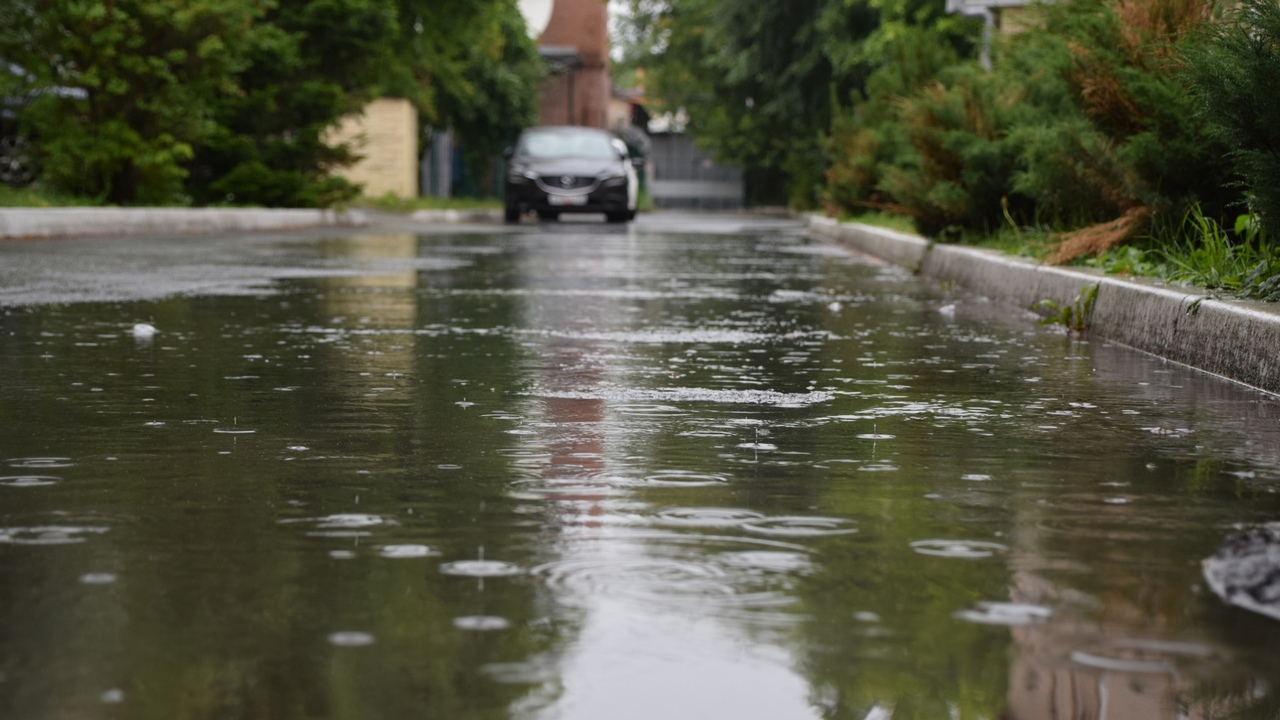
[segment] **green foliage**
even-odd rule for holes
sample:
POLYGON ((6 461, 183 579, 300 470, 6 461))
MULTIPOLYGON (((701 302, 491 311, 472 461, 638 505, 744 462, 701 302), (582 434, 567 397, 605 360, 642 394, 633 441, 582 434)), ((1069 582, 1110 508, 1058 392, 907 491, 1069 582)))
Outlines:
POLYGON ((1005 139, 1017 98, 1002 92, 1000 86, 989 81, 980 69, 970 63, 946 74, 947 82, 932 82, 899 106, 898 117, 915 152, 907 161, 887 170, 879 187, 908 209, 920 231, 929 236, 959 233, 963 228, 990 231, 1002 223, 1017 157, 1005 139))
POLYGON ((1132 245, 1126 245, 1109 250, 1100 256, 1085 258, 1082 263, 1084 266, 1096 268, 1110 274, 1141 276, 1163 277, 1167 275, 1167 269, 1164 264, 1151 259, 1153 255, 1159 255, 1132 245))
POLYGON ((1216 135, 1230 147, 1235 166, 1250 194, 1249 203, 1271 237, 1280 237, 1280 94, 1280 8, 1273 0, 1244 0, 1232 21, 1206 30, 1203 42, 1191 48, 1186 57, 1188 72, 1203 111, 1216 135))
POLYGON ((856 92, 852 98, 852 107, 847 108, 836 102, 831 131, 825 148, 830 158, 823 199, 830 212, 858 213, 865 208, 880 208, 905 214, 905 209, 880 188, 886 170, 912 162, 915 158, 906 132, 896 116, 901 98, 917 93, 947 68, 959 64, 960 58, 954 47, 934 29, 925 27, 908 27, 897 32, 881 45, 883 62, 867 79, 865 99, 856 92))
POLYGON ((46 189, 33 187, 15 188, 0 184, 0 207, 65 207, 92 206, 100 204, 92 198, 88 198, 64 195, 46 189))
POLYGON ((44 178, 50 186, 70 194, 92 196, 118 203, 170 203, 183 201, 184 163, 192 157, 194 147, 207 129, 211 98, 224 89, 229 75, 238 69, 242 51, 256 40, 253 24, 267 6, 264 0, 185 0, 161 3, 144 0, 119 0, 108 4, 61 1, 42 3, 6 3, 0 13, 0 57, 22 69, 22 94, 34 98, 22 117, 25 130, 35 138, 44 157, 44 178))
POLYGON ((1177 226, 1163 230, 1160 238, 1148 238, 1147 243, 1155 247, 1144 248, 1132 245, 1114 248, 1099 256, 1082 260, 1080 264, 1102 270, 1108 273, 1160 278, 1170 282, 1200 286, 1215 292, 1227 292, 1240 298, 1280 302, 1280 254, 1267 242, 1265 232, 1255 216, 1240 215, 1230 231, 1202 212, 1198 206, 1193 206, 1177 226))
POLYGON ((896 215, 888 212, 873 211, 851 216, 847 216, 840 218, 843 220, 856 222, 906 233, 914 232, 914 226, 910 219, 900 215, 896 215))
POLYGON ((897 39, 917 27, 934 27, 940 39, 966 51, 974 46, 980 27, 975 19, 947 15, 942 0, 799 0, 787 4, 757 0, 631 0, 624 28, 625 64, 645 68, 646 93, 659 110, 687 110, 691 130, 718 160, 744 166, 751 176, 785 177, 787 201, 798 207, 813 207, 822 191, 827 163, 826 138, 842 100, 865 92, 869 76, 884 62, 885 54, 906 46, 897 39))
POLYGON ((213 125, 194 155, 190 188, 196 201, 203 204, 225 202, 253 205, 317 207, 349 200, 358 194, 358 188, 328 173, 355 159, 351 149, 326 143, 326 132, 341 116, 358 110, 375 96, 380 70, 394 57, 392 41, 397 23, 396 9, 391 0, 284 0, 263 15, 255 41, 246 51, 244 65, 234 78, 237 92, 219 98, 212 108, 213 125))
POLYGON ((1251 218, 1244 218, 1238 224, 1239 231, 1235 238, 1211 218, 1205 216, 1198 207, 1193 207, 1184 218, 1181 235, 1165 245, 1159 252, 1168 267, 1167 276, 1171 281, 1204 287, 1213 290, 1225 290, 1247 297, 1270 300, 1280 299, 1280 254, 1267 243, 1262 228, 1251 218))
POLYGON ((407 199, 389 193, 372 199, 367 197, 359 199, 360 204, 374 207, 388 212, 407 213, 419 210, 499 210, 503 207, 501 201, 496 199, 418 197, 407 199))
POLYGON ((1032 308, 1037 311, 1045 313, 1045 317, 1040 321, 1040 325, 1060 325, 1069 333, 1081 335, 1089 328, 1090 322, 1100 283, 1096 283, 1082 288, 1069 305, 1061 306, 1049 299, 1040 300, 1032 308))
POLYGON ((0 57, 21 71, 0 73, 0 93, 28 100, 20 109, 24 132, 35 139, 42 154, 45 184, 61 192, 122 204, 213 204, 326 206, 352 199, 360 190, 332 173, 356 158, 352 148, 331 144, 330 131, 340 119, 384 92, 413 98, 429 123, 452 126, 472 153, 491 156, 535 114, 535 83, 543 68, 514 2, 507 0, 120 0, 108 3, 50 0, 36 3, 0 3, 0 57))
POLYGON ((384 78, 385 91, 414 101, 427 127, 453 128, 462 146, 468 150, 473 172, 479 173, 479 166, 511 143, 519 130, 537 121, 535 88, 546 71, 533 40, 527 36, 522 15, 512 0, 396 0, 402 27, 396 42, 399 63, 393 64, 384 78))
POLYGON ((973 62, 959 65, 920 61, 930 56, 921 43, 940 48, 938 40, 914 39, 911 52, 894 54, 875 76, 915 78, 915 82, 887 83, 833 125, 833 161, 827 193, 828 205, 841 212, 867 205, 891 208, 914 218, 924 234, 960 237, 965 231, 992 232, 1003 223, 1006 211, 1019 223, 1048 224, 1069 229, 1111 220, 1137 207, 1176 213, 1197 200, 1216 215, 1232 200, 1224 146, 1215 140, 1195 112, 1184 80, 1170 59, 1190 40, 1184 31, 1206 20, 1205 4, 1175 0, 1078 0, 1029 9, 1030 26, 1011 37, 996 38, 994 70, 985 72, 973 62))

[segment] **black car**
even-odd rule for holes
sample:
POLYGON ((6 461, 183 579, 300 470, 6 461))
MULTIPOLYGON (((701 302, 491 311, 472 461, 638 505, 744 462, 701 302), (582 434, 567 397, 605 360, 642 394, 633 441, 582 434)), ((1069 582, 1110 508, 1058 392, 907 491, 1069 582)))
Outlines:
POLYGON ((638 189, 637 175, 625 144, 607 132, 590 127, 533 127, 522 133, 515 147, 509 152, 505 186, 505 218, 508 223, 518 222, 522 214, 533 211, 542 219, 556 219, 563 213, 604 213, 609 222, 625 222, 635 217, 638 189))

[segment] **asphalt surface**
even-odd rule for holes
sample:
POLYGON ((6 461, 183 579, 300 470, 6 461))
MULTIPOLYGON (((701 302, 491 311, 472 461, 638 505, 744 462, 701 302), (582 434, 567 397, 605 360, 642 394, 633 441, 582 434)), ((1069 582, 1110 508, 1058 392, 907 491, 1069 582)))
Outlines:
POLYGON ((294 278, 349 276, 401 272, 414 269, 438 269, 439 258, 404 259, 337 257, 323 251, 324 242, 353 237, 390 234, 439 235, 546 232, 585 233, 665 233, 670 232, 733 233, 748 228, 798 228, 799 220, 741 214, 649 213, 626 225, 608 225, 593 216, 570 217, 560 222, 542 223, 527 221, 515 227, 492 223, 452 224, 401 216, 369 213, 364 227, 327 227, 255 233, 155 234, 0 241, 0 308, 84 302, 151 300, 180 295, 239 295, 269 292, 277 281, 294 278))

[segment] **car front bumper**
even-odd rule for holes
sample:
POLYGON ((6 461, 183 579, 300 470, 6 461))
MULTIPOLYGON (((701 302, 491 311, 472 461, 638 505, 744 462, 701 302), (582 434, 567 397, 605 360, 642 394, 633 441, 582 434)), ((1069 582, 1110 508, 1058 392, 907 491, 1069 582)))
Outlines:
POLYGON ((560 193, 547 191, 534 182, 516 183, 507 181, 505 199, 507 208, 524 212, 533 211, 541 213, 609 213, 624 212, 629 210, 627 185, 607 186, 602 185, 587 192, 572 192, 560 193))

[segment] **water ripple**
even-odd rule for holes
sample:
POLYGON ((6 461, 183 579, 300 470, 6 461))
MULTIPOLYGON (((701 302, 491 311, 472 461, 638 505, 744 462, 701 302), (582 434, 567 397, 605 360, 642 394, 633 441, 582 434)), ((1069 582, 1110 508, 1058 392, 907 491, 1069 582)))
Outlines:
POLYGON ((929 539, 912 542, 909 546, 919 554, 950 558, 971 559, 977 559, 991 557, 996 554, 1006 552, 1008 547, 998 543, 982 541, 966 540, 929 539))
POLYGON ((372 645, 375 641, 374 636, 370 633, 359 631, 340 631, 330 634, 328 637, 329 642, 333 645, 341 647, 358 647, 372 645))
POLYGON ((1030 604, 1003 602, 979 602, 975 608, 956 612, 955 617, 969 622, 992 625, 1019 626, 1043 622, 1051 617, 1053 611, 1044 607, 1030 604))
POLYGON ((728 478, 718 475, 685 471, 664 471, 652 475, 646 476, 644 482, 649 485, 672 487, 701 487, 725 484, 729 482, 728 478))
POLYGON ((407 559, 431 557, 440 554, 436 550, 426 545, 416 544, 398 544, 383 546, 378 553, 383 557, 393 559, 407 559))
POLYGON ((665 509, 658 512, 656 516, 659 522, 665 524, 696 527, 715 528, 735 527, 749 521, 760 520, 766 518, 763 514, 748 510, 725 508, 700 508, 678 507, 665 509))
POLYGON ((86 534, 101 534, 107 532, 107 527, 89 527, 53 525, 0 528, 0 544, 35 545, 46 545, 69 544, 84 542, 86 534))
POLYGON ((724 566, 754 574, 761 573, 788 574, 804 574, 814 571, 813 561, 806 553, 768 550, 749 550, 720 553, 716 560, 724 566))
POLYGON ((480 578, 507 577, 521 574, 523 570, 517 565, 507 562, 492 560, 463 560, 442 564, 440 569, 444 574, 480 578))
POLYGON ((1188 661, 1204 661, 1218 658, 1218 653, 1212 647, 1200 643, 1146 639, 1131 639, 1118 638, 1107 640, 1092 646, 1072 651, 1069 658, 1075 663, 1099 669, 1122 672, 1153 674, 1178 674, 1180 665, 1188 661))
MULTIPOLYGON (((599 400, 633 404, 620 406, 633 408, 656 407, 642 404, 646 402, 692 402, 799 408, 833 400, 836 394, 825 391, 815 391, 804 393, 788 393, 765 390, 742 390, 699 388, 673 388, 657 390, 614 388, 608 388, 595 391, 533 391, 536 397, 559 399, 599 400)), ((670 414, 679 408, 671 408, 661 413, 646 413, 632 412, 629 414, 670 414)))
POLYGON ((70 458, 60 457, 26 457, 24 458, 11 458, 7 462, 10 467, 20 469, 50 469, 67 468, 76 465, 70 458))
POLYGON ((453 623, 456 628, 464 630, 477 631, 495 631, 508 629, 511 625, 510 621, 505 618, 498 616, 475 615, 473 616, 465 616, 454 618, 453 623))
POLYGON ((310 536, 335 537, 362 537, 371 534, 363 529, 385 524, 391 524, 388 520, 376 515, 357 513, 340 513, 316 518, 301 518, 280 520, 279 524, 310 523, 317 529, 307 533, 310 536))
POLYGON ((22 475, 20 476, 8 476, 0 477, 0 486, 17 487, 36 487, 52 485, 57 483, 62 479, 58 477, 42 475, 22 475))
POLYGON ((819 537, 858 533, 858 529, 851 520, 829 517, 805 516, 785 516, 783 517, 771 517, 744 523, 740 526, 745 530, 762 535, 792 537, 819 537))

